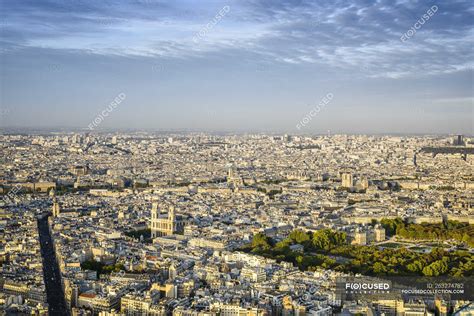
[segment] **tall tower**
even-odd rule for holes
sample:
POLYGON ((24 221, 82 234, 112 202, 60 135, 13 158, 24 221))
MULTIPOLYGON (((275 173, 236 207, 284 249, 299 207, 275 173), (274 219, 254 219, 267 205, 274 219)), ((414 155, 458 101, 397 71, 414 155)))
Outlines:
POLYGON ((173 225, 174 227, 175 220, 176 218, 175 213, 175 209, 173 205, 170 205, 168 213, 168 219, 173 225))
POLYGON ((152 214, 156 214, 158 211, 158 204, 157 202, 153 202, 152 205, 152 214))
POLYGON ((153 238, 160 236, 167 236, 172 235, 176 233, 183 233, 185 224, 181 216, 176 214, 174 205, 170 205, 166 206, 167 213, 160 213, 157 203, 153 203, 151 213, 151 234, 153 238))
POLYGON ((385 230, 380 224, 376 224, 374 228, 375 240, 377 242, 384 241, 385 239, 386 234, 385 230))
POLYGON ((53 201, 52 213, 53 217, 57 217, 60 213, 60 208, 59 204, 54 196, 53 201))
POLYGON ((159 216, 158 205, 158 203, 154 202, 153 204, 152 202, 151 217, 151 225, 152 231, 154 227, 155 229, 156 222, 159 216))
POLYGON ((342 187, 344 187, 349 188, 353 186, 353 175, 350 173, 344 173, 341 175, 342 181, 342 187))
POLYGON ((228 168, 228 172, 227 179, 229 181, 234 178, 235 174, 234 176, 234 168, 235 167, 231 166, 228 168))
POLYGON ((151 236, 153 237, 157 237, 158 235, 159 222, 159 218, 158 203, 154 202, 152 203, 151 216, 151 236))
POLYGON ((369 186, 369 182, 367 177, 365 176, 361 178, 361 182, 362 188, 366 190, 366 188, 367 190, 369 186))

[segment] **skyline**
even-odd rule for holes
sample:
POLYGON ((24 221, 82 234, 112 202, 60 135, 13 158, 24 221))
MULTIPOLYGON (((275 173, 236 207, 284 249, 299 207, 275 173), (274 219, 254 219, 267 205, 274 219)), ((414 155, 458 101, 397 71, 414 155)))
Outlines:
POLYGON ((474 254, 474 137, 407 137, 260 135, 163 134, 149 133, 80 134, 60 133, 42 136, 29 134, 0 135, 3 165, 0 189, 0 273, 2 280, 0 287, 0 312, 7 314, 49 315, 170 316, 210 316, 233 315, 245 316, 418 315, 471 315, 474 310, 474 254), (443 292, 432 291, 431 284, 442 284, 443 292))
POLYGON ((174 1, 139 0, 117 3, 113 1, 2 1, 1 43, 1 127, 87 128, 118 95, 125 94, 126 98, 103 119, 97 129, 132 129, 282 132, 305 134, 333 132, 337 133, 388 134, 393 133, 420 134, 474 134, 473 53, 472 49, 474 6, 468 1, 439 2, 433 1, 357 1, 347 6, 344 2, 278 1, 174 1), (401 39, 434 5, 437 9, 411 37, 401 39), (328 94, 334 95, 303 127, 296 127, 328 94))

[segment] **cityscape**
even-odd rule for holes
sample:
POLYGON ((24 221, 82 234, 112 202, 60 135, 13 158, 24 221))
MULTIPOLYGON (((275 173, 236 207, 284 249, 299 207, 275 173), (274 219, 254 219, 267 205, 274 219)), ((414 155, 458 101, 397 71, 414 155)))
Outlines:
POLYGON ((474 316, 474 1, 464 0, 350 0, 0 0, 0 316, 457 316, 474 316))
POLYGON ((58 133, 39 135, 6 134, 1 136, 3 204, 1 208, 2 270, 1 299, 4 312, 40 315, 118 315, 351 315, 373 315, 470 315, 473 311, 471 286, 474 260, 473 139, 458 135, 451 137, 325 135, 309 137, 285 135, 221 135, 201 133, 166 134, 141 132, 94 134, 58 133), (345 300, 338 295, 337 279, 351 276, 364 276, 381 280, 395 276, 412 278, 428 276, 443 283, 441 277, 452 277, 465 293, 458 300, 445 295, 406 295, 395 291, 388 297, 345 300))

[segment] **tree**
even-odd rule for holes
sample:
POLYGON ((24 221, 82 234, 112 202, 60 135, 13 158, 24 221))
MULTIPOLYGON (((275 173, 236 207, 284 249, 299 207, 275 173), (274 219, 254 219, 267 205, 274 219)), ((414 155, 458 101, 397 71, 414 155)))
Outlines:
POLYGON ((439 260, 432 263, 428 266, 423 269, 423 274, 427 276, 438 276, 443 274, 447 272, 448 271, 448 267, 447 263, 443 260, 439 260))
POLYGON ((424 267, 423 263, 421 261, 417 260, 416 260, 412 263, 407 265, 407 267, 408 271, 418 273, 422 271, 424 267))
POLYGON ((335 247, 344 245, 346 241, 346 234, 343 232, 339 232, 328 229, 325 229, 314 232, 312 240, 313 245, 318 249, 329 250, 335 247))
POLYGON ((392 236, 396 234, 397 234, 397 229, 400 227, 404 226, 404 224, 401 218, 389 219, 385 218, 381 220, 381 224, 385 229, 388 236, 392 236))
POLYGON ((386 273, 387 271, 386 266, 380 262, 376 262, 373 266, 373 271, 375 274, 379 274, 386 273))
POLYGON ((330 246, 329 230, 326 229, 314 232, 312 242, 315 247, 319 249, 329 250, 330 246))
POLYGON ((287 238, 277 243, 276 244, 275 246, 276 250, 283 250, 289 247, 292 243, 291 239, 287 238))
POLYGON ((252 242, 252 246, 254 249, 258 249, 267 250, 271 249, 271 242, 269 237, 262 233, 256 233, 258 234, 254 235, 252 242))
POLYGON ((310 240, 310 235, 307 233, 301 230, 297 229, 298 230, 294 230, 290 233, 289 238, 295 242, 301 244, 305 242, 310 240))

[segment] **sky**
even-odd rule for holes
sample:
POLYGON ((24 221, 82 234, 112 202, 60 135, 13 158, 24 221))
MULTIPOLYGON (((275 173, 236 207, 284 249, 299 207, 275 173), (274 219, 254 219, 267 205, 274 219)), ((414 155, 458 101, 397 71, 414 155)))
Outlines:
POLYGON ((469 0, 422 1, 410 0, 348 1, 310 0, 234 0, 222 1, 200 0, 0 0, 0 127, 78 128, 97 131, 118 128, 137 128, 164 130, 190 130, 307 133, 379 133, 474 134, 474 91, 473 78, 474 2, 469 0), (124 96, 120 103, 110 104, 120 95, 124 96))

